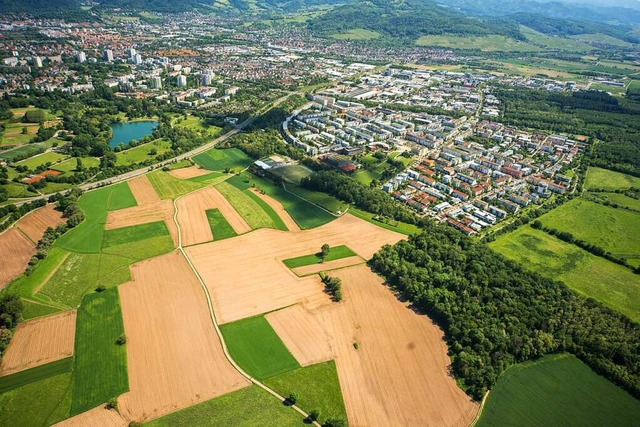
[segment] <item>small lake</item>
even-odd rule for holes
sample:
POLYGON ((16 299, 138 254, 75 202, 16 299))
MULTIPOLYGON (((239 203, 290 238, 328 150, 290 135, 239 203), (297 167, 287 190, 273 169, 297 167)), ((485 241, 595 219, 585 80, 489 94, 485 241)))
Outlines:
POLYGON ((114 148, 121 144, 128 145, 133 140, 138 140, 148 135, 150 135, 157 126, 158 122, 154 121, 140 121, 138 122, 134 122, 118 123, 111 125, 112 133, 112 137, 109 141, 108 145, 112 148, 114 148))

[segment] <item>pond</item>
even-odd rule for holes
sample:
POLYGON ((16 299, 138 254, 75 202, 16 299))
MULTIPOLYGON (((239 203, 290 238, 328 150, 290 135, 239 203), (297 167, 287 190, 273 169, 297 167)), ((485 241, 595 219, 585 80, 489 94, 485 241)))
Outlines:
POLYGON ((112 133, 112 137, 109 141, 108 145, 112 148, 114 148, 121 144, 128 145, 133 140, 138 140, 148 135, 150 135, 157 126, 158 122, 154 121, 140 121, 136 122, 118 123, 111 125, 112 133))

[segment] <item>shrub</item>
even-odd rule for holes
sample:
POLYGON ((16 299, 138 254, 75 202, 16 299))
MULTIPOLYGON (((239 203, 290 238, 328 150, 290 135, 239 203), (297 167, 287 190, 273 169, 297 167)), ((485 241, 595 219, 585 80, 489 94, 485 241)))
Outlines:
POLYGON ((126 342, 127 341, 126 336, 127 335, 123 334, 117 339, 116 343, 119 345, 124 345, 126 342))

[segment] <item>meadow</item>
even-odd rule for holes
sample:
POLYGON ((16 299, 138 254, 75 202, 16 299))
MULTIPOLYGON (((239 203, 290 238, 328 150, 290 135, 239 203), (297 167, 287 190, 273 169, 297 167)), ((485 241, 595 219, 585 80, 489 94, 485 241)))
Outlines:
POLYGON ((349 29, 346 33, 334 34, 331 37, 338 40, 369 40, 378 38, 380 35, 380 33, 365 29, 361 29, 358 28, 354 29, 349 29))
POLYGON ((5 160, 8 162, 12 162, 19 158, 23 158, 30 157, 45 151, 46 147, 43 143, 34 143, 9 149, 0 153, 0 159, 5 160))
POLYGON ((301 180, 313 174, 313 171, 304 166, 298 165, 291 165, 278 168, 272 171, 273 174, 280 177, 284 180, 288 182, 296 185, 300 184, 301 180))
POLYGON ((497 240, 489 244, 490 248, 513 260, 520 262, 525 267, 550 278, 562 281, 571 288, 586 296, 591 297, 616 310, 635 321, 640 321, 640 277, 626 268, 591 254, 572 244, 564 242, 542 231, 534 229, 527 225, 511 233, 500 236, 497 240))
POLYGON ((623 194, 615 193, 590 193, 589 197, 600 201, 618 205, 620 207, 640 212, 640 199, 636 199, 623 194))
POLYGON ((253 163, 253 160, 240 150, 236 148, 220 149, 214 148, 203 153, 193 157, 193 161, 198 165, 206 169, 214 171, 221 171, 227 169, 244 169, 253 163))
POLYGON ((428 46, 470 50, 480 50, 484 52, 502 51, 535 52, 543 49, 528 43, 519 41, 514 39, 499 35, 475 36, 469 36, 465 37, 461 36, 446 35, 430 35, 420 37, 415 44, 419 46, 428 46))
POLYGON ((71 371, 73 359, 72 356, 64 359, 59 360, 29 369, 18 372, 13 374, 0 377, 0 394, 26 385, 62 374, 67 373, 71 371))
POLYGON ((528 362, 513 366, 504 371, 491 391, 480 419, 476 426, 480 427, 491 426, 572 426, 635 426, 640 418, 640 402, 627 393, 593 371, 573 355, 559 354, 544 357, 536 361, 528 362))
POLYGON ((25 166, 32 170, 36 169, 39 166, 44 164, 49 163, 53 164, 61 161, 69 157, 55 152, 47 152, 42 154, 41 154, 22 161, 16 163, 16 165, 21 166, 25 166))
POLYGON ((83 412, 122 394, 128 390, 126 345, 119 345, 116 341, 125 333, 117 288, 98 293, 89 294, 84 297, 77 315, 75 351, 73 378, 72 402, 70 414, 74 415, 83 412))
POLYGON ((352 215, 382 228, 406 235, 416 234, 422 232, 422 229, 415 225, 400 222, 395 220, 379 217, 378 215, 361 210, 354 207, 350 207, 348 212, 352 215))
POLYGON ((156 237, 169 236, 169 232, 164 221, 157 221, 159 222, 154 222, 115 229, 105 230, 103 238, 102 247, 106 248, 135 242, 156 237))
MULTIPOLYGON (((267 228, 276 228, 271 215, 266 212, 262 205, 258 203, 255 199, 249 196, 249 191, 241 189, 227 182, 222 182, 215 186, 218 190, 229 202, 252 229, 267 228)), ((273 210, 269 207, 270 212, 277 216, 273 210)))
POLYGON ((237 234, 224 217, 218 209, 211 209, 206 211, 207 218, 213 235, 215 240, 220 240, 237 236, 237 234))
POLYGON ((116 165, 129 165, 137 163, 141 163, 147 161, 154 161, 157 156, 165 153, 171 149, 171 141, 160 139, 158 140, 139 145, 135 147, 120 151, 116 153, 116 165))
POLYGON ((339 245, 341 246, 331 247, 327 256, 323 259, 319 256, 319 253, 306 255, 294 258, 284 260, 283 263, 290 268, 294 268, 326 262, 358 255, 345 245, 339 245))
POLYGON ((640 178, 618 172, 612 171, 605 169, 594 167, 590 167, 587 172, 586 180, 584 186, 586 190, 596 189, 613 190, 625 190, 633 187, 640 188, 640 178))
MULTIPOLYGON (((76 171, 77 163, 77 158, 70 158, 68 159, 56 164, 51 168, 63 172, 72 172, 76 171)), ((93 157, 82 157, 81 160, 83 168, 87 169, 91 168, 95 168, 99 167, 100 159, 93 157)))
POLYGON ((158 195, 162 199, 174 199, 178 197, 204 187, 205 184, 188 180, 184 180, 176 178, 161 170, 156 170, 146 175, 158 195))

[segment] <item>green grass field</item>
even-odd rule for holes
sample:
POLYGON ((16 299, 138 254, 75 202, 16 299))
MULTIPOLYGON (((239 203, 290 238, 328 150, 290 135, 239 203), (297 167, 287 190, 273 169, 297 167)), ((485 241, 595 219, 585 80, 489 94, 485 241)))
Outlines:
POLYGON ((640 199, 636 199, 623 194, 613 193, 590 193, 589 197, 605 202, 614 203, 621 207, 638 211, 640 212, 640 199))
POLYGON ((70 372, 72 368, 73 357, 70 357, 42 365, 6 376, 0 377, 0 394, 28 384, 46 379, 51 377, 70 372))
POLYGON ((273 208, 263 200, 259 196, 252 192, 247 190, 243 192, 248 196, 261 207, 271 220, 275 228, 282 231, 288 231, 288 229, 279 215, 275 212, 273 208))
POLYGON ((126 345, 119 345, 115 342, 124 332, 124 328, 120 306, 118 291, 114 288, 100 293, 93 293, 85 296, 77 313, 75 351, 71 415, 77 414, 92 408, 127 391, 128 387, 126 345))
POLYGON ((257 316, 222 325, 220 328, 231 355, 238 365, 250 375, 260 380, 284 373, 301 367, 263 316, 257 316))
POLYGON ((204 184, 187 180, 183 180, 176 178, 161 170, 157 170, 147 174, 148 179, 161 199, 174 199, 183 195, 194 191, 204 187, 204 184))
POLYGON ((573 52, 588 52, 594 50, 594 47, 576 40, 570 38, 549 36, 524 26, 520 26, 520 29, 527 39, 532 43, 551 49, 558 49, 573 52))
POLYGON ((351 207, 348 212, 350 214, 380 227, 388 230, 407 235, 416 234, 422 232, 422 229, 412 224, 408 224, 390 219, 374 219, 379 216, 353 207, 351 207))
POLYGON ((289 396, 292 392, 298 395, 297 405, 308 413, 313 410, 319 410, 320 414, 319 422, 323 422, 328 418, 347 420, 346 412, 334 361, 326 362, 304 367, 264 380, 265 384, 283 396, 289 396))
POLYGON ((633 44, 605 34, 599 33, 592 34, 581 34, 570 36, 571 38, 582 41, 586 42, 590 42, 605 43, 613 46, 628 47, 632 47, 633 44))
POLYGON ((216 187, 242 217, 252 229, 267 228, 276 228, 272 219, 259 203, 249 196, 247 191, 244 191, 226 182, 223 182, 216 185, 216 187))
POLYGON ((270 426, 280 426, 284 427, 304 425, 302 417, 292 409, 285 406, 268 393, 257 386, 251 386, 242 389, 159 418, 143 425, 150 427, 168 427, 179 426, 202 427, 226 426, 243 427, 270 426))
POLYGON ((9 182, 8 184, 4 185, 4 187, 7 191, 7 196, 11 198, 18 198, 35 196, 37 194, 28 190, 27 185, 20 183, 9 182))
MULTIPOLYGON (((283 263, 289 268, 295 268, 315 264, 320 264, 323 260, 318 255, 320 248, 318 253, 317 253, 284 260, 283 263)), ((358 255, 345 245, 339 245, 341 246, 331 247, 329 253, 324 261, 327 262, 358 255)))
POLYGON ((299 186, 289 184, 285 184, 286 190, 294 195, 304 199, 329 211, 335 214, 340 214, 346 210, 346 204, 340 200, 328 194, 322 192, 310 190, 299 186))
POLYGON ((30 157, 40 153, 44 151, 45 145, 41 143, 34 144, 30 144, 14 148, 4 151, 0 155, 0 159, 5 160, 8 162, 12 162, 19 158, 24 157, 30 157))
POLYGON ((147 143, 125 150, 116 153, 116 165, 129 165, 137 163, 141 163, 147 161, 154 161, 157 156, 165 153, 171 149, 171 142, 161 139, 147 143), (155 150, 155 154, 151 154, 153 149, 155 150))
POLYGON ((275 169, 271 172, 275 175, 280 177, 284 180, 295 185, 299 185, 302 180, 303 179, 313 174, 313 171, 306 167, 301 165, 292 165, 290 166, 286 166, 275 169))
POLYGON ((530 52, 540 51, 541 49, 531 44, 503 36, 498 35, 476 36, 470 36, 466 37, 447 35, 430 35, 420 37, 415 44, 419 46, 430 46, 456 49, 475 50, 479 50, 487 52, 498 51, 507 51, 530 52))
POLYGON ((237 234, 217 208, 206 211, 207 218, 213 234, 214 240, 221 240, 237 236, 237 234))
POLYGON ((222 149, 214 148, 203 153, 193 157, 193 161, 198 165, 206 169, 214 171, 220 171, 227 168, 234 169, 244 169, 253 163, 253 160, 240 150, 236 148, 222 149))
POLYGON ((62 236, 56 241, 55 245, 71 251, 82 253, 99 253, 102 241, 104 224, 106 223, 107 211, 122 209, 128 207, 136 206, 136 201, 126 183, 119 183, 83 194, 79 200, 78 204, 85 214, 86 218, 83 222, 62 236))
POLYGON ((195 131, 200 132, 210 137, 217 136, 220 132, 221 128, 213 126, 206 127, 200 118, 193 116, 187 116, 186 120, 182 119, 173 123, 173 127, 180 127, 190 129, 195 131))
POLYGON ((365 29, 361 29, 357 28, 358 29, 349 29, 346 33, 334 34, 331 37, 338 40, 369 40, 378 38, 380 35, 380 33, 373 31, 365 29))
POLYGON ((627 258, 629 263, 634 266, 640 265, 640 233, 636 233, 640 228, 640 213, 606 206, 582 199, 576 198, 556 208, 550 212, 539 218, 544 226, 571 233, 574 237, 602 248, 619 258, 627 258))
POLYGON ((48 152, 41 154, 22 161, 16 163, 16 165, 25 166, 32 170, 43 164, 48 163, 55 163, 67 158, 68 156, 64 155, 54 152, 48 152))
POLYGON ((17 123, 5 123, 5 131, 0 136, 0 145, 5 146, 27 144, 37 133, 39 125, 19 122, 17 123), (22 133, 23 128, 27 128, 27 134, 22 133))
POLYGON ((515 365, 504 372, 490 393, 481 417, 476 426, 480 427, 499 426, 620 426, 636 426, 640 417, 640 401, 597 374, 574 356, 565 354, 544 357, 536 361, 515 365))
POLYGON ((624 190, 633 187, 640 188, 640 178, 609 170, 595 167, 589 167, 586 178, 585 187, 586 190, 595 189, 615 190, 620 189, 624 190))
POLYGON ((71 400, 71 373, 65 373, 27 384, 4 393, 0 394, 0 427, 28 426, 46 426, 54 424, 68 417, 71 400))
MULTIPOLYGON (((77 162, 77 158, 71 158, 55 165, 51 168, 63 172, 73 172, 76 170, 77 162)), ((100 162, 99 158, 91 157, 82 157, 81 159, 83 167, 86 169, 98 167, 100 162)))
POLYGON ((110 230, 105 230, 103 238, 102 247, 105 248, 139 241, 156 237, 171 236, 164 221, 150 223, 137 225, 110 230))
POLYGON ((578 292, 596 299, 636 321, 640 321, 640 277, 626 268, 591 254, 572 244, 566 243, 539 230, 535 230, 528 225, 522 227, 511 233, 500 236, 497 240, 489 244, 490 248, 513 260, 518 261, 525 267, 550 278, 562 281, 570 287, 578 292))

